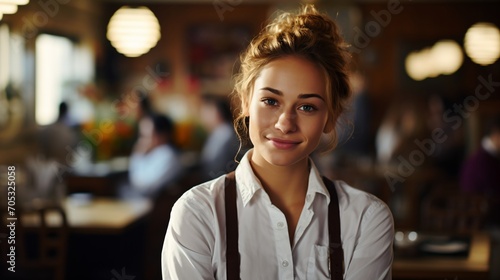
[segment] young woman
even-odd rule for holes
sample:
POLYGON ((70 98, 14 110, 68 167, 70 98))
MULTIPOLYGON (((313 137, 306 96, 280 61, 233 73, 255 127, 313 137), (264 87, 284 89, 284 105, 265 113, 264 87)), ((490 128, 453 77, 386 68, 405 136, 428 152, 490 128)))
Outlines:
POLYGON ((251 43, 241 59, 241 72, 236 78, 235 92, 241 100, 241 107, 235 125, 242 141, 248 136, 254 147, 245 154, 235 172, 235 182, 226 175, 192 188, 181 197, 173 207, 162 253, 163 279, 329 279, 340 278, 353 280, 391 279, 393 220, 388 207, 376 197, 353 188, 340 181, 331 184, 330 191, 309 156, 318 146, 323 133, 330 136, 330 149, 336 144, 335 123, 344 110, 350 93, 347 68, 349 55, 335 23, 326 16, 319 13, 311 6, 305 6, 296 14, 284 13, 265 28, 251 43), (232 201, 225 192, 232 187, 236 189, 234 211, 227 208, 232 201), (337 208, 337 225, 331 220, 335 218, 329 210, 337 208), (236 230, 236 243, 231 243, 236 230), (335 243, 335 230, 340 244, 335 243))

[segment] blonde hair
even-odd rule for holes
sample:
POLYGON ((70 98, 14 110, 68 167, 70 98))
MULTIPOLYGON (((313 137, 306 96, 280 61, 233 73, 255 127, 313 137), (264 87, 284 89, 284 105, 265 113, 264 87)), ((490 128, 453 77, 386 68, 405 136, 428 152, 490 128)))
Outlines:
POLYGON ((327 16, 318 12, 313 5, 305 5, 296 13, 281 13, 255 37, 240 57, 241 64, 239 73, 235 75, 235 86, 233 94, 240 100, 240 107, 234 122, 235 129, 242 143, 246 143, 248 139, 247 109, 250 102, 254 84, 263 66, 276 59, 288 56, 299 56, 319 65, 325 74, 327 83, 326 88, 328 107, 328 122, 333 128, 331 137, 326 146, 326 151, 335 148, 337 141, 337 136, 335 126, 340 115, 345 111, 351 91, 348 74, 348 67, 350 55, 347 49, 347 45, 341 36, 336 23, 327 16))

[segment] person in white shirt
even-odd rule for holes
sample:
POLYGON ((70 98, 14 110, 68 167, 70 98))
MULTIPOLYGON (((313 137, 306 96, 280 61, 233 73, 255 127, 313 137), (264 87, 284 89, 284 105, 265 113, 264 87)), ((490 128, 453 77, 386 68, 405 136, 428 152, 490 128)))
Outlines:
POLYGON ((180 177, 183 171, 180 159, 178 154, 172 143, 174 125, 172 121, 165 116, 157 114, 152 114, 142 118, 139 123, 139 131, 140 135, 135 145, 130 159, 129 170, 129 178, 131 187, 125 196, 137 196, 154 197, 166 186, 180 177))
POLYGON ((235 92, 242 103, 235 122, 235 127, 241 139, 249 138, 253 146, 243 157, 235 172, 237 225, 225 221, 235 214, 226 210, 226 191, 232 185, 225 183, 232 175, 225 175, 190 189, 177 201, 172 210, 162 252, 162 279, 332 279, 338 277, 349 280, 391 279, 394 228, 391 212, 383 202, 374 196, 351 187, 340 181, 335 181, 332 194, 327 188, 310 156, 319 144, 323 134, 330 135, 329 149, 336 145, 335 123, 346 108, 350 93, 348 77, 348 54, 346 45, 340 35, 336 23, 309 4, 296 13, 283 13, 267 26, 251 43, 241 59, 241 71, 236 77, 235 92), (330 265, 331 252, 337 248, 331 238, 329 210, 333 206, 339 208, 340 244, 343 251, 343 269, 330 265), (233 255, 228 253, 235 246, 225 246, 236 226, 238 232, 237 247, 239 259, 238 276, 230 276, 234 268, 233 255))

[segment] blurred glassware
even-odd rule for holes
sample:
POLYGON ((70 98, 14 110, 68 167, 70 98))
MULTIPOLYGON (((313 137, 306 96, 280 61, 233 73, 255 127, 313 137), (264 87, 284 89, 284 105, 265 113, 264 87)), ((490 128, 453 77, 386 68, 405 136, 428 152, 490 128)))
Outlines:
POLYGON ((416 231, 396 231, 394 241, 395 251, 395 255, 403 257, 412 257, 418 255, 418 249, 421 239, 416 231))
POLYGON ((27 178, 26 183, 22 186, 19 200, 21 201, 21 205, 28 208, 49 204, 54 205, 61 205, 66 193, 64 184, 60 172, 59 165, 56 161, 39 157, 31 157, 27 159, 25 167, 27 178))

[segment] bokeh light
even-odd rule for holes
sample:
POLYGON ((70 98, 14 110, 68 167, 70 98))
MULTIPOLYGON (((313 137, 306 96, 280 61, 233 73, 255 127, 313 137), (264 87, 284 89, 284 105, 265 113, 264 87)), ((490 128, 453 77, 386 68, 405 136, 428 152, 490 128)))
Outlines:
POLYGON ((500 31, 494 24, 490 23, 481 22, 475 24, 469 28, 465 35, 464 42, 465 53, 470 57, 473 62, 485 66, 494 63, 500 56, 500 31))
POLYGON ((108 25, 107 36, 113 46, 119 52, 128 57, 137 57, 147 52, 156 45, 161 36, 160 31, 160 26, 158 20, 150 9, 143 6, 135 8, 125 6, 117 10, 113 16, 112 16, 108 25))
POLYGON ((417 81, 423 80, 427 78, 433 78, 442 75, 449 75, 455 73, 460 68, 463 63, 463 56, 462 51, 458 43, 452 40, 441 40, 429 48, 429 47, 419 51, 412 52, 405 58, 405 67, 406 71, 411 78, 417 81))
POLYGON ((13 14, 17 12, 18 8, 16 4, 8 3, 6 3, 0 2, 0 14, 13 14))

